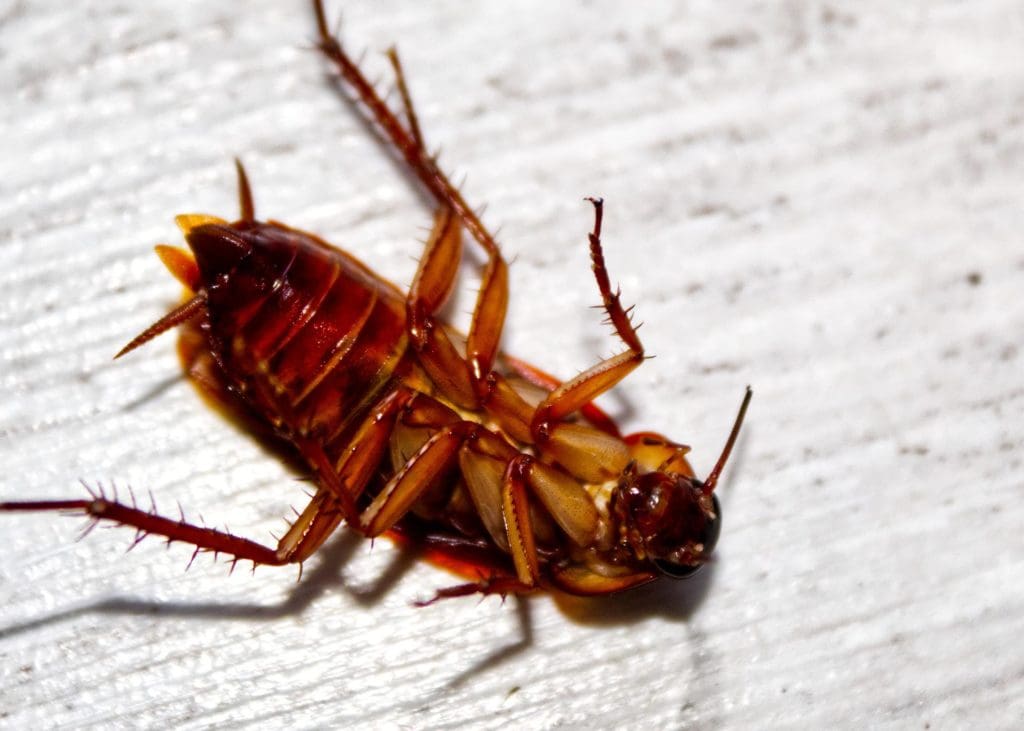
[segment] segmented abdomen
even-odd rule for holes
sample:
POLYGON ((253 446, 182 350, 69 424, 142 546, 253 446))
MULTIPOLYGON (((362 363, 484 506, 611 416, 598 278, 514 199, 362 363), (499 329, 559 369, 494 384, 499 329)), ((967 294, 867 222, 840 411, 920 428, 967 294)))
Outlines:
POLYGON ((272 223, 255 223, 235 232, 252 250, 232 272, 207 288, 210 345, 225 374, 259 412, 285 434, 315 439, 333 458, 344 445, 348 429, 382 396, 393 379, 408 367, 404 297, 395 287, 377 277, 356 260, 311 235, 272 223))

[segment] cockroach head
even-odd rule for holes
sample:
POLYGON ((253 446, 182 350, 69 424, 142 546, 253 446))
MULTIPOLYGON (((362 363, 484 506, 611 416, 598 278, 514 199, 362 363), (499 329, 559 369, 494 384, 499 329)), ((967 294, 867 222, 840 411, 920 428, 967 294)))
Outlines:
POLYGON ((612 507, 620 526, 620 541, 637 557, 648 560, 661 572, 673 578, 685 578, 694 574, 707 561, 717 542, 721 527, 721 510, 718 500, 701 481, 682 473, 653 471, 641 473, 634 463, 625 471, 613 496, 612 507))
POLYGON ((694 477, 685 459, 670 458, 657 468, 644 471, 635 462, 627 466, 613 495, 611 507, 620 528, 620 545, 638 558, 648 560, 662 573, 675 578, 683 578, 693 575, 709 558, 718 540, 721 529, 721 508, 714 491, 737 438, 752 396, 752 390, 748 387, 725 445, 713 469, 703 481, 694 477))

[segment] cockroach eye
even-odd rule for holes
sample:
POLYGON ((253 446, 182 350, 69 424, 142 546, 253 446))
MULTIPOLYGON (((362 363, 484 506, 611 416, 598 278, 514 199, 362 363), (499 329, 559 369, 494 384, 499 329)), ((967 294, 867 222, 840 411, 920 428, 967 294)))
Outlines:
POLYGON ((701 541, 704 545, 704 551, 705 555, 709 555, 714 549, 721 533, 722 515, 720 503, 716 495, 712 495, 713 508, 715 513, 715 518, 709 521, 701 538, 701 541))
MULTIPOLYGON (((715 518, 707 522, 698 540, 703 546, 703 555, 707 556, 711 554, 717 543, 721 530, 721 508, 717 496, 712 495, 713 507, 715 514, 715 518)), ((655 559, 653 562, 656 568, 663 574, 672 578, 682 579, 691 577, 699 571, 703 564, 682 564, 666 559, 655 559)))

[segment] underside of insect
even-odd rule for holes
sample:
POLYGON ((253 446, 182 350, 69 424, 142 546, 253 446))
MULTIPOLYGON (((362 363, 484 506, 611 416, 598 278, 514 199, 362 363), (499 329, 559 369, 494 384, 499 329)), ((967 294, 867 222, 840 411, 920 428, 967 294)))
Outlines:
POLYGON ((368 538, 390 532, 416 540, 459 566, 471 581, 439 591, 436 598, 553 588, 584 595, 615 593, 661 576, 688 577, 708 561, 719 535, 722 514, 714 490, 734 444, 751 397, 749 387, 719 460, 705 479, 698 479, 685 458, 688 448, 649 431, 625 436, 592 401, 624 378, 645 359, 641 341, 608 277, 601 245, 602 200, 589 198, 595 215, 588 245, 603 308, 626 349, 563 383, 498 350, 508 299, 507 268, 496 241, 426 150, 396 51, 388 51, 402 104, 401 114, 393 112, 329 31, 321 1, 314 0, 319 50, 338 72, 339 81, 437 203, 434 224, 408 293, 403 293, 344 252, 313 235, 272 221, 257 221, 246 172, 237 164, 241 216, 234 223, 203 214, 177 217, 189 249, 156 247, 164 264, 193 294, 184 302, 130 342, 119 356, 178 326, 187 374, 205 391, 292 450, 314 474, 316 492, 274 548, 229 533, 162 516, 99 493, 84 499, 2 502, 0 511, 67 511, 135 528, 138 540, 150 533, 253 564, 302 564, 342 522, 368 538), (467 336, 436 319, 454 285, 465 233, 481 248, 487 260, 467 336))

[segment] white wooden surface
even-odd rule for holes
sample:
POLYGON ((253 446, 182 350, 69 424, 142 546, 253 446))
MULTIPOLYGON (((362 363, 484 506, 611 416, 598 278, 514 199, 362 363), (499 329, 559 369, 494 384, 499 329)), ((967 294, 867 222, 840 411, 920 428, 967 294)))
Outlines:
MULTIPOLYGON (((1021 476, 1024 336, 1024 12, 1019 2, 618 2, 414 3, 346 3, 344 37, 384 77, 380 49, 399 43, 428 135, 496 226, 513 265, 508 350, 566 376, 617 347, 588 306, 597 300, 585 253, 589 193, 607 197, 607 258, 628 302, 636 303, 651 361, 604 402, 628 428, 658 429, 692 445, 699 470, 712 466, 747 382, 756 389, 747 429, 721 491, 726 522, 716 565, 693 581, 583 604, 452 601, 423 611, 409 605, 453 578, 393 549, 340 536, 297 582, 294 570, 227 571, 206 557, 183 574, 189 551, 148 541, 124 556, 131 532, 101 529, 77 543, 75 518, 0 515, 0 726, 8 728, 261 726, 758 728, 783 727, 1013 728, 1024 724, 1024 481, 1021 476)), ((56 3, 0 3, 0 499, 81 495, 78 478, 152 490, 158 504, 264 539, 302 495, 296 477, 207 409, 180 376, 170 336, 115 364, 110 355, 175 302, 179 290, 150 251, 154 242, 180 240, 170 217, 190 210, 235 215, 231 155, 249 164, 259 212, 326 235, 396 281, 408 283, 430 211, 325 81, 305 3, 245 2, 56 3)))

